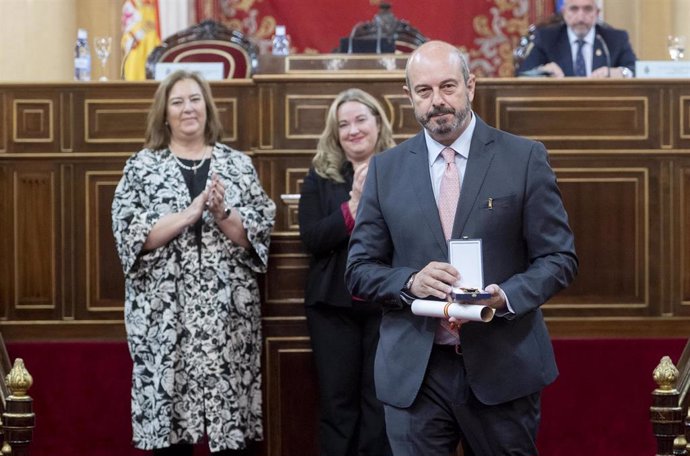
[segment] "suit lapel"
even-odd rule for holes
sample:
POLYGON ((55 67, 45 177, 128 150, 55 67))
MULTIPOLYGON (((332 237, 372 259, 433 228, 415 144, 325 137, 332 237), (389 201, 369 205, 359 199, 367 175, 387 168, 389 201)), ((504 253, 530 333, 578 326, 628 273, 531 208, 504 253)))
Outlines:
POLYGON ((453 238, 458 238, 463 231, 473 207, 478 203, 476 201, 494 154, 491 144, 494 140, 490 128, 478 117, 471 142, 468 160, 461 187, 460 199, 456 213, 453 230, 453 238))
POLYGON ((572 48, 568 38, 567 29, 565 25, 562 28, 558 38, 558 49, 562 49, 560 53, 559 51, 560 59, 557 63, 561 68, 566 76, 573 76, 574 74, 572 48))
POLYGON ((411 162, 411 167, 414 177, 410 180, 417 196, 416 201, 427 225, 428 230, 434 237, 439 244, 443 251, 447 251, 447 244, 444 236, 437 205, 433 192, 429 167, 428 152, 423 131, 414 138, 410 145, 408 158, 411 162))

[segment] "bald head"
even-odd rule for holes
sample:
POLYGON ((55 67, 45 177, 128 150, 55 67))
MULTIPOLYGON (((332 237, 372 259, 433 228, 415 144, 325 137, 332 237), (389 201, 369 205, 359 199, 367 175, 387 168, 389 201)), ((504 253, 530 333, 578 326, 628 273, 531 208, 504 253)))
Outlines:
POLYGON ((415 66, 435 65, 437 62, 446 61, 458 66, 465 82, 469 79, 469 69, 462 53, 454 46, 442 41, 428 41, 417 48, 411 55, 407 62, 405 74, 407 87, 410 89, 415 82, 410 80, 410 75, 415 66))

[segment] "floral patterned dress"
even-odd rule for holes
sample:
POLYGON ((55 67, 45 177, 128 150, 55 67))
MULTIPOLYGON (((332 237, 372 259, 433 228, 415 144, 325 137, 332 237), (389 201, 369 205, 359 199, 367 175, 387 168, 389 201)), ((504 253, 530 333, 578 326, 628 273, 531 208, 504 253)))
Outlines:
POLYGON ((207 433, 211 452, 244 448, 249 440, 262 440, 260 355, 261 351, 260 297, 255 273, 266 272, 270 237, 275 215, 275 205, 263 190, 249 157, 217 142, 213 149, 209 175, 218 174, 225 187, 225 204, 239 212, 252 249, 248 250, 233 243, 220 231, 209 211, 204 211, 200 250, 191 227, 165 245, 152 251, 143 251, 142 247, 152 227, 164 215, 182 210, 191 204, 191 198, 181 172, 169 150, 142 150, 127 161, 122 178, 116 189, 112 209, 113 232, 125 275, 125 322, 130 353, 133 359, 132 404, 133 440, 135 447, 143 449, 162 448, 179 442, 196 443, 207 433))

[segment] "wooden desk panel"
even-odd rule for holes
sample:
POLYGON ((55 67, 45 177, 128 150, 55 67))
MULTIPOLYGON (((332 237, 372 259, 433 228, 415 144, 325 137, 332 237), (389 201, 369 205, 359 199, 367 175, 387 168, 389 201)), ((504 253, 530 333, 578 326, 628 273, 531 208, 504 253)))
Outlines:
POLYGON ((667 96, 658 86, 637 80, 613 81, 602 80, 594 81, 518 80, 518 84, 507 85, 506 81, 494 79, 486 84, 492 106, 488 106, 488 115, 484 118, 498 128, 543 141, 549 149, 619 150, 624 149, 661 149, 661 129, 668 116, 668 112, 662 112, 663 102, 667 101, 667 96))
MULTIPOLYGON (((543 306, 553 337, 686 337, 690 326, 690 183, 690 90, 683 81, 559 81, 495 79, 479 80, 473 109, 489 123, 543 141, 548 146, 575 236, 581 271, 572 286, 543 306)), ((155 89, 155 83, 90 83, 53 85, 0 85, 0 303, 0 329, 7 339, 124 338, 122 319, 123 279, 110 230, 110 204, 126 158, 142 146, 147 107, 155 89)), ((297 200, 303 178, 310 164, 328 105, 339 91, 355 85, 373 93, 388 110, 398 142, 416 133, 419 128, 402 90, 402 76, 345 74, 341 77, 302 74, 258 76, 253 80, 212 84, 230 145, 251 154, 263 186, 277 204, 277 218, 271 244, 268 274, 261 277, 264 346, 263 355, 266 438, 259 455, 316 454, 317 414, 315 373, 303 310, 303 287, 308 261, 298 237, 297 200)))
POLYGON ((650 306, 654 307, 657 303, 649 303, 650 276, 648 272, 650 232, 648 209, 649 189, 649 169, 645 167, 589 168, 556 167, 557 176, 576 241, 576 249, 579 255, 580 266, 579 273, 573 284, 544 307, 556 315, 589 311, 605 312, 611 315, 647 315, 650 306))
POLYGON ((264 84, 259 81, 266 79, 257 75, 261 110, 261 136, 260 149, 298 150, 315 148, 320 134, 324 127, 326 114, 331 103, 340 92, 352 87, 357 87, 370 92, 378 98, 385 110, 394 128, 394 139, 399 142, 410 137, 418 131, 418 126, 408 100, 402 91, 402 81, 396 78, 386 82, 359 80, 352 81, 344 80, 319 80, 315 81, 290 79, 283 82, 275 82, 273 77, 264 84))
MULTIPOLYGON (((623 319, 641 319, 645 335, 661 336, 690 321, 690 245, 684 238, 690 219, 686 195, 690 176, 687 151, 690 146, 690 89, 681 81, 666 80, 596 81, 508 79, 479 80, 473 109, 487 121, 512 132, 542 140, 549 149, 574 231, 582 266, 574 285, 543 306, 550 324, 568 334, 580 323, 599 318, 593 327, 607 337, 619 334, 623 319)), ((156 83, 114 83, 0 85, 0 227, 5 235, 0 241, 0 298, 2 302, 0 325, 7 334, 32 334, 31 325, 45 325, 53 336, 87 334, 121 337, 122 279, 110 232, 110 200, 126 158, 142 146, 147 111, 156 83)), ((252 155, 261 180, 278 207, 268 275, 262 281, 266 322, 289 318, 302 319, 302 288, 308 260, 299 243, 295 195, 310 164, 329 104, 338 92, 354 85, 369 91, 381 101, 392 121, 398 142, 419 131, 411 106, 402 92, 401 74, 306 74, 258 75, 253 79, 212 84, 229 144, 252 155)))

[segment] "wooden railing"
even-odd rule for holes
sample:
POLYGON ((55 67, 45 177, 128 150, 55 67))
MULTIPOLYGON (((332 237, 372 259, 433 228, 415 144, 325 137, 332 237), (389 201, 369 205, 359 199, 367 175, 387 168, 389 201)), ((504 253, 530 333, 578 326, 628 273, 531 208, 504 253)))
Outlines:
POLYGON ((650 409, 650 416, 653 432, 657 441, 657 456, 681 456, 690 454, 690 414, 688 414, 688 392, 690 388, 690 338, 680 358, 676 367, 668 356, 663 357, 653 373, 654 379, 658 386, 652 393, 652 405, 650 409))
POLYGON ((22 359, 16 358, 14 365, 10 370, 10 361, 1 334, 0 336, 0 385, 0 391, 2 419, 0 423, 0 442, 1 446, 0 453, 4 456, 26 456, 30 455, 29 448, 32 440, 35 423, 35 416, 33 412, 33 400, 27 393, 32 383, 32 379, 25 367, 22 359))

